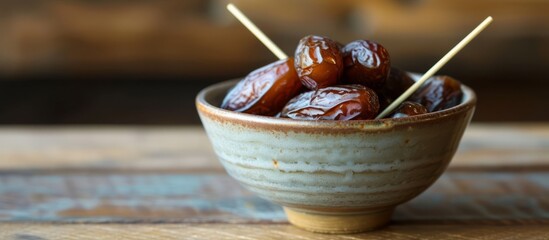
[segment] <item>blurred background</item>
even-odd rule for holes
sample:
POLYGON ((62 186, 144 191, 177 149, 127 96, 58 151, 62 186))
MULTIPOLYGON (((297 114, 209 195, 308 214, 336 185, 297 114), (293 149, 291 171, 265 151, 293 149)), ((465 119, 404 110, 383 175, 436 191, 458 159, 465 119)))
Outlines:
MULTIPOLYGON (((194 98, 199 90, 211 84, 242 76, 277 59, 224 9, 229 1, 219 0, 76 0, 70 1, 22 0, 18 1, 0 1, 0 124, 200 124, 194 105, 194 98)), ((479 100, 474 121, 549 121, 549 84, 547 72, 549 66, 549 0, 453 0, 449 1, 415 0, 364 1, 352 0, 272 0, 256 1, 232 0, 252 20, 286 52, 292 55, 298 40, 308 34, 324 35, 344 43, 357 39, 372 39, 384 45, 391 54, 393 66, 416 72, 424 72, 489 14, 495 18, 494 23, 438 73, 454 76, 476 90, 479 100)))

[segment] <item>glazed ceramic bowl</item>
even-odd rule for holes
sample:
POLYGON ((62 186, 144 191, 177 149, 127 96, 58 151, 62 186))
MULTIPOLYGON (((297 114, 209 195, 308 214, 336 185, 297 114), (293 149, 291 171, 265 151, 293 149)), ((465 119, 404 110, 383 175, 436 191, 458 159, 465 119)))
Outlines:
POLYGON ((237 83, 236 79, 211 86, 201 91, 196 98, 196 104, 202 122, 216 154, 228 173, 244 186, 261 197, 282 205, 290 222, 297 226, 314 232, 335 233, 361 232, 381 227, 389 221, 394 208, 398 205, 410 200, 428 188, 443 172, 451 160, 474 111, 476 99, 474 91, 463 85, 464 97, 460 105, 438 112, 396 119, 339 121, 306 121, 259 116, 229 111, 219 108, 222 100, 229 89, 237 83))

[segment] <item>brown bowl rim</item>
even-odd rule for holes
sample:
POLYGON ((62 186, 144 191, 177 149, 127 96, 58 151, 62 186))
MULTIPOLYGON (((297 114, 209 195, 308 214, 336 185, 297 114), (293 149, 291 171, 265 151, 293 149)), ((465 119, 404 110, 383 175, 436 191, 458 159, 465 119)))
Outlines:
POLYGON ((477 99, 474 91, 462 83, 461 88, 464 93, 462 102, 454 107, 435 112, 413 116, 400 118, 386 118, 382 119, 337 121, 331 120, 300 120, 285 118, 278 118, 270 116, 263 116, 231 111, 213 105, 206 100, 206 96, 216 89, 228 87, 237 83, 242 78, 237 78, 210 85, 199 92, 196 97, 195 102, 199 114, 205 115, 209 118, 222 122, 231 122, 254 127, 263 127, 272 130, 279 130, 283 131, 292 130, 297 132, 320 131, 336 132, 355 131, 358 129, 380 131, 396 128, 407 127, 427 123, 442 121, 475 108, 477 99))

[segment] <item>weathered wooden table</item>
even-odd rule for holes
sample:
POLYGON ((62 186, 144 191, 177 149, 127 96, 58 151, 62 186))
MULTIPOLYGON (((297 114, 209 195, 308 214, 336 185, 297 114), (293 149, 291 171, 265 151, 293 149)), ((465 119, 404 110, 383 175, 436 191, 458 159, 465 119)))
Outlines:
POLYGON ((477 125, 470 126, 450 167, 438 181, 422 195, 397 208, 390 226, 370 233, 340 236, 313 234, 288 225, 281 208, 253 195, 228 176, 217 161, 202 128, 98 127, 61 127, 57 128, 9 127, 0 128, 0 239, 101 239, 105 238, 130 239, 348 239, 374 238, 409 239, 549 239, 549 124, 493 125, 477 125))

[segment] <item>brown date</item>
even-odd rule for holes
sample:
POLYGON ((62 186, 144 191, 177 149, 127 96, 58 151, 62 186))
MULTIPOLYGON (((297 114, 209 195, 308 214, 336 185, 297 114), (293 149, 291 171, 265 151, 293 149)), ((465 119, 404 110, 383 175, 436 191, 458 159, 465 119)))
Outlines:
POLYGON ((394 113, 390 115, 390 118, 399 118, 418 115, 423 114, 428 112, 426 108, 422 105, 418 103, 408 101, 404 101, 406 102, 401 103, 398 108, 394 111, 394 113))
POLYGON ((252 72, 242 80, 233 88, 229 92, 226 96, 221 106, 222 108, 234 111, 260 115, 273 116, 279 112, 289 100, 298 95, 303 87, 294 68, 294 64, 293 57, 285 60, 280 60, 258 69, 252 72))
POLYGON ((375 42, 367 40, 356 40, 344 46, 342 50, 344 69, 343 78, 346 83, 361 84, 376 90, 380 89, 384 85, 390 70, 390 57, 388 51, 381 45, 375 42))
POLYGON ((416 82, 412 79, 408 73, 399 69, 395 68, 391 68, 389 75, 386 82, 381 90, 382 94, 388 98, 393 100, 397 98, 416 82))
POLYGON ((377 91, 379 92, 375 92, 379 95, 378 96, 380 107, 381 110, 387 108, 394 100, 395 99, 389 98, 382 93, 384 92, 377 91))
POLYGON ((377 91, 380 103, 380 109, 384 109, 388 106, 406 90, 416 82, 410 77, 410 76, 407 72, 400 70, 396 68, 391 68, 390 73, 389 71, 389 76, 386 81, 382 88, 377 91))
POLYGON ((318 89, 320 90, 306 92, 299 95, 288 102, 281 112, 281 117, 305 120, 344 120, 367 119, 374 119, 379 110, 379 105, 378 98, 375 92, 371 89, 361 85, 341 85, 318 89))
POLYGON ((311 35, 301 39, 297 47, 295 54, 295 68, 301 81, 304 86, 311 90, 315 90, 337 84, 343 71, 343 67, 342 56, 340 50, 340 44, 328 38, 311 35))
POLYGON ((417 91, 410 97, 410 101, 416 102, 426 107, 429 112, 433 112, 449 108, 459 104, 462 99, 463 93, 461 90, 461 83, 458 81, 448 76, 434 76, 427 80, 421 88, 417 91))

